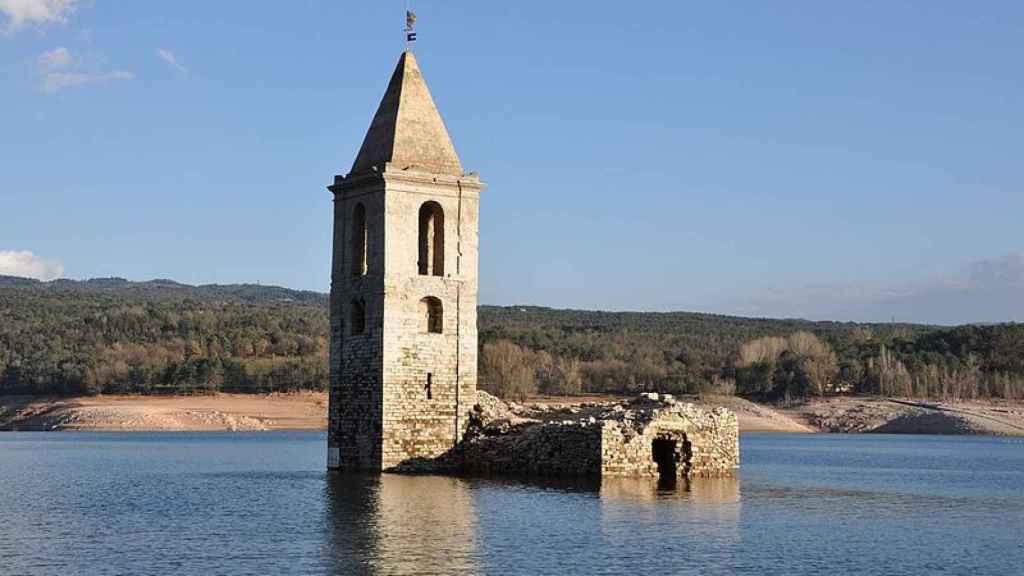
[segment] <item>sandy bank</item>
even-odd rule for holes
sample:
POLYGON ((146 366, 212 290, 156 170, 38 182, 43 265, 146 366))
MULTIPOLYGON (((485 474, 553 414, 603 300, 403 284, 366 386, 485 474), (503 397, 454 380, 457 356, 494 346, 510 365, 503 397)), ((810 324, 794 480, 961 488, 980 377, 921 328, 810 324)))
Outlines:
POLYGON ((824 432, 856 433, 861 432, 907 434, 960 434, 1024 436, 1024 403, 1000 401, 933 402, 893 398, 855 397, 815 399, 791 408, 778 409, 783 414, 824 432))
POLYGON ((105 396, 72 398, 0 397, 0 429, 35 430, 148 431, 246 431, 269 430, 317 430, 326 428, 327 395, 323 393, 298 393, 263 395, 220 394, 208 396, 105 396))
POLYGON ((737 416, 741 432, 790 432, 803 433, 818 432, 818 429, 797 418, 778 410, 737 397, 719 396, 696 398, 695 403, 712 407, 724 407, 734 412, 737 416))
MULTIPOLYGON (((185 431, 278 430, 322 430, 326 428, 327 395, 322 393, 263 395, 220 394, 209 396, 106 396, 73 398, 9 397, 0 396, 0 430, 185 431)), ((868 397, 847 397, 812 400, 792 407, 765 405, 734 397, 682 397, 678 400, 708 407, 724 406, 737 415, 741 432, 828 432, 851 433, 960 434, 1024 436, 1024 402, 983 401, 942 403, 868 397)), ((534 398, 525 404, 549 408, 612 401, 622 398, 609 395, 566 398, 534 398)))

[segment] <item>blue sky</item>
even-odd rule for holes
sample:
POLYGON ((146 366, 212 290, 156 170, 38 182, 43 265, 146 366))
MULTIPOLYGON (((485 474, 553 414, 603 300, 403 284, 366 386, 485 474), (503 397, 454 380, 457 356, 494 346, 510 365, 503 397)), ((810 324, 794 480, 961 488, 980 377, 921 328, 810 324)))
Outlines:
MULTIPOLYGON (((748 315, 954 323, 1024 319, 1024 71, 1024 4, 1017 2, 638 2, 436 2, 412 2, 420 18, 416 54, 465 166, 488 181, 481 208, 481 302, 599 309, 692 310, 748 315)), ((38 276, 168 278, 190 283, 257 282, 324 291, 329 287, 331 176, 348 170, 402 48, 403 1, 127 3, 108 0, 0 0, 0 158, 0 270, 38 276)))

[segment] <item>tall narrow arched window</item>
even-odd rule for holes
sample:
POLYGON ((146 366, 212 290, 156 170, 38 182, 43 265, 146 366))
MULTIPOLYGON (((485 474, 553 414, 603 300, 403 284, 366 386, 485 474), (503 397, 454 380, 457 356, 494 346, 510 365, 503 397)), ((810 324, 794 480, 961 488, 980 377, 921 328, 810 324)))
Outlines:
POLYGON ((350 308, 350 331, 351 335, 357 335, 364 334, 366 329, 366 312, 365 305, 362 301, 353 299, 351 303, 350 308))
POLYGON ((442 207, 437 202, 429 201, 421 206, 419 213, 419 274, 423 275, 444 276, 444 215, 442 207))
POLYGON ((443 333, 443 307, 441 302, 438 298, 432 297, 425 297, 419 302, 420 326, 421 333, 443 333))
POLYGON ((362 203, 358 203, 353 210, 351 225, 351 271, 353 276, 358 276, 365 275, 367 271, 367 247, 368 233, 366 213, 365 207, 362 203))

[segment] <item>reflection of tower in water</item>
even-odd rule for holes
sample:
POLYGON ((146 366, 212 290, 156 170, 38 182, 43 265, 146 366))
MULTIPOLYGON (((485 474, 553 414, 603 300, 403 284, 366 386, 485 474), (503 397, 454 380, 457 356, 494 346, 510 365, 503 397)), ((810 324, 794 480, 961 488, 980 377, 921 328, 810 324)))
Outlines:
POLYGON ((454 574, 477 573, 477 532, 475 512, 471 491, 464 481, 456 478, 430 476, 372 475, 340 475, 328 474, 327 479, 327 544, 326 557, 330 565, 327 573, 348 574, 454 574))

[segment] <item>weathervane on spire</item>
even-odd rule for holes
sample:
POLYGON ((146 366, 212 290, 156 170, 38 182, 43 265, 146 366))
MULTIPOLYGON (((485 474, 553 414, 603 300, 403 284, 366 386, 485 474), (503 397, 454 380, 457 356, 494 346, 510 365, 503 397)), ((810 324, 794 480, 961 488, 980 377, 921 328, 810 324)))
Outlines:
POLYGON ((417 18, 415 12, 408 9, 406 11, 406 22, 404 30, 406 38, 406 45, 407 49, 410 47, 411 43, 416 41, 417 37, 417 33, 415 31, 416 20, 417 18))

